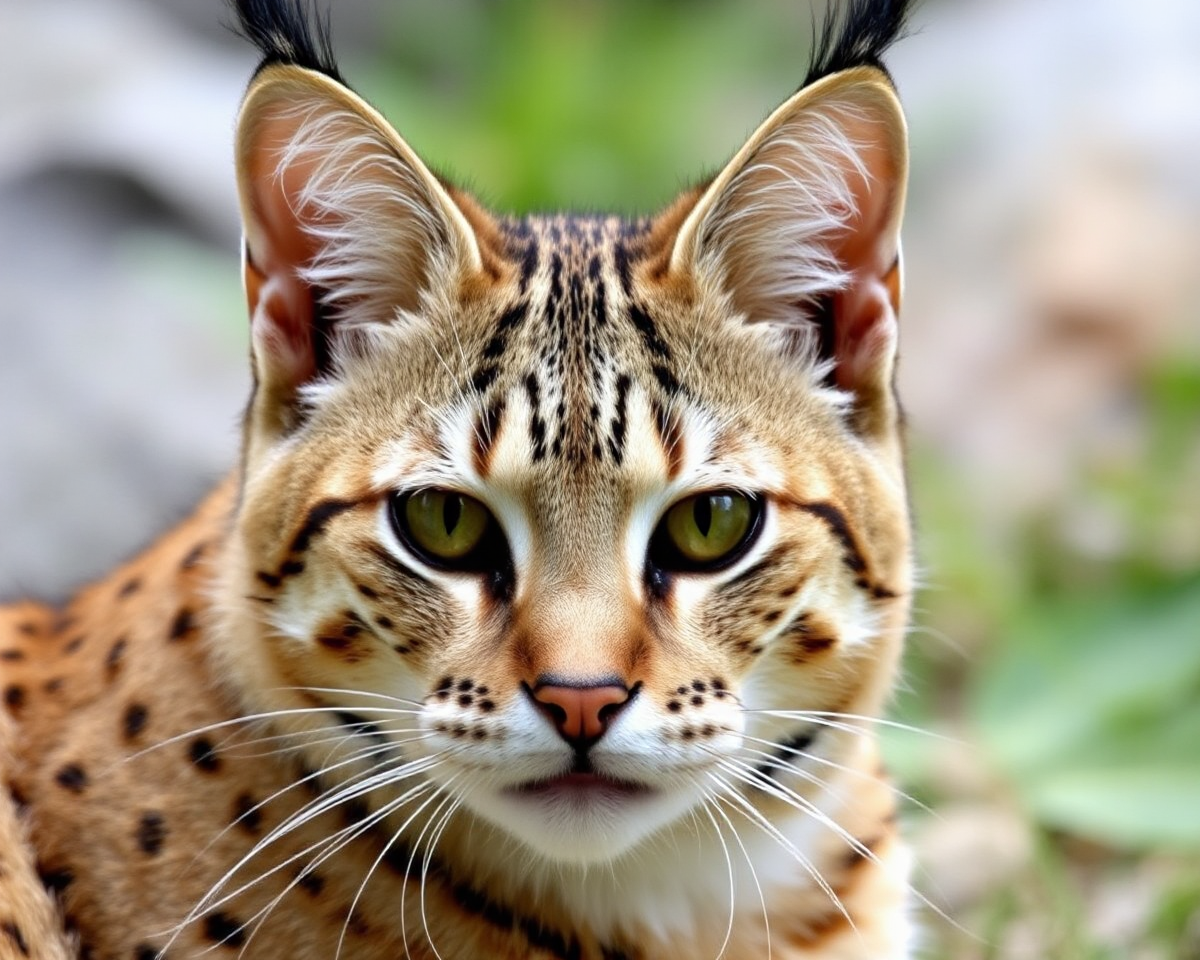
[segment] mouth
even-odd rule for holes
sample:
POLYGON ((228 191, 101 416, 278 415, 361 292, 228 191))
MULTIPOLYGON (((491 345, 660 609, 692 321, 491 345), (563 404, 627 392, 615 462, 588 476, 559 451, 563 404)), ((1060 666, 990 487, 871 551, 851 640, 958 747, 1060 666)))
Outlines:
POLYGON ((577 803, 626 801, 651 796, 654 791, 645 784, 614 779, 592 772, 571 771, 551 778, 521 784, 508 791, 515 796, 543 801, 577 803))

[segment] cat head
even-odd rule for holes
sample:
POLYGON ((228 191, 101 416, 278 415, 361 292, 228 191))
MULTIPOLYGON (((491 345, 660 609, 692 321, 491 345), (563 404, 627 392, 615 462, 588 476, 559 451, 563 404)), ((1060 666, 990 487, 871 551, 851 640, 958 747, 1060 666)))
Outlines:
POLYGON ((899 410, 894 393, 907 152, 904 115, 878 56, 902 26, 904 4, 854 2, 826 28, 804 87, 770 115, 718 174, 652 217, 498 216, 432 172, 390 124, 341 80, 322 34, 292 3, 241 2, 243 28, 265 53, 241 108, 235 143, 255 389, 246 413, 240 497, 223 595, 231 669, 250 708, 298 711, 284 723, 298 737, 313 737, 330 780, 371 784, 359 791, 377 809, 444 795, 519 844, 561 863, 609 860, 678 825, 714 795, 734 793, 771 816, 771 784, 817 763, 838 763, 861 743, 860 717, 876 714, 891 681, 907 610, 910 563, 899 410))

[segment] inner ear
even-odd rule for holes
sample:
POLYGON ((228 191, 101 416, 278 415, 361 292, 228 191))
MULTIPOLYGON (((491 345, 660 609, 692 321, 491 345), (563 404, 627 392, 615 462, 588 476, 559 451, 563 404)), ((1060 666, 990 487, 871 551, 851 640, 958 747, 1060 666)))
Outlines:
POLYGON ((854 68, 825 78, 798 93, 772 114, 711 184, 681 228, 672 253, 671 269, 716 278, 733 306, 738 322, 768 323, 782 330, 784 344, 801 344, 803 355, 828 362, 830 383, 854 394, 860 426, 867 431, 888 430, 895 421, 891 382, 896 347, 899 298, 899 235, 907 168, 906 135, 902 113, 887 77, 876 68, 854 68))
POLYGON ((445 188, 383 118, 347 88, 327 76, 291 65, 265 67, 248 91, 238 123, 237 167, 244 233, 244 279, 251 325, 260 428, 285 432, 301 386, 333 371, 339 342, 359 327, 415 321, 421 314, 424 296, 430 289, 452 289, 480 270, 480 255, 474 232, 445 188))

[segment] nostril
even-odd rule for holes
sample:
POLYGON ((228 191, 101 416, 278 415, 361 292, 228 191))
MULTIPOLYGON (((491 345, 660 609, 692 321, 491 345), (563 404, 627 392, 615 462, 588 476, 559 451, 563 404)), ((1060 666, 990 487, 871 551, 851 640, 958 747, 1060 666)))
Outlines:
POLYGON ((606 729, 611 720, 625 705, 630 697, 627 696, 619 702, 609 702, 600 707, 597 715, 602 727, 606 729))
POLYGON ((539 709, 554 725, 560 735, 577 749, 587 749, 603 736, 614 717, 636 692, 637 687, 631 689, 621 684, 608 682, 595 685, 543 682, 534 687, 525 686, 526 691, 539 709))
POLYGON ((534 695, 535 702, 538 707, 552 722, 559 729, 563 728, 568 722, 568 712, 564 707, 557 703, 543 701, 534 695))

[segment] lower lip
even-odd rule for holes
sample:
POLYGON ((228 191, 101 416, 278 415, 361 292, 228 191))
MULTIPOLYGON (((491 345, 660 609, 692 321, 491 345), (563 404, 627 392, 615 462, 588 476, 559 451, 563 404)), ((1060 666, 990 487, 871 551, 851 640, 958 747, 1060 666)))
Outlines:
POLYGON ((551 779, 532 783, 516 788, 513 792, 521 796, 557 800, 627 800, 647 796, 652 791, 647 787, 639 784, 608 779, 591 773, 570 773, 551 779))

